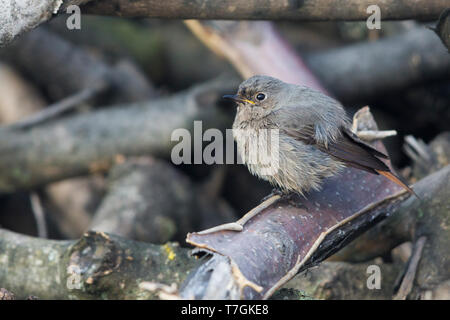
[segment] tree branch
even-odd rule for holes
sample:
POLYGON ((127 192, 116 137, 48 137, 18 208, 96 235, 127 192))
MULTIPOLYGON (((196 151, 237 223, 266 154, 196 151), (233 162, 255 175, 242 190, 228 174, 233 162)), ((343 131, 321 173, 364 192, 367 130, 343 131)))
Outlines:
POLYGON ((40 24, 50 19, 53 15, 58 13, 61 7, 65 8, 71 4, 80 5, 91 0, 66 0, 62 1, 58 0, 37 0, 15 1, 7 1, 9 0, 0 2, 0 47, 5 45, 12 41, 16 37, 36 27, 40 24))
POLYGON ((113 167, 109 174, 108 191, 96 213, 89 229, 115 234, 130 239, 155 243, 164 243, 169 240, 184 241, 185 234, 199 228, 205 228, 235 219, 232 211, 223 210, 220 205, 220 200, 216 196, 194 191, 201 189, 178 170, 164 161, 152 158, 131 158, 113 167))
POLYGON ((180 284, 184 279, 188 271, 196 265, 195 259, 189 257, 187 249, 180 248, 177 244, 170 243, 160 246, 152 244, 132 241, 121 237, 100 232, 88 232, 80 239, 76 241, 58 241, 29 237, 0 229, 0 283, 20 299, 33 295, 41 299, 154 299, 158 298, 156 293, 140 289, 138 284, 144 281, 150 281, 168 284, 180 284))
POLYGON ((386 20, 413 19, 437 19, 439 15, 448 5, 447 0, 426 0, 404 1, 399 5, 396 0, 375 1, 371 0, 348 0, 344 2, 336 0, 276 1, 252 0, 245 1, 235 0, 211 1, 204 0, 193 2, 185 0, 167 0, 162 3, 157 0, 140 0, 136 1, 122 0, 109 0, 105 1, 97 1, 83 6, 83 12, 92 14, 115 15, 129 17, 141 17, 187 19, 205 19, 256 20, 289 20, 312 21, 349 20, 366 20, 370 14, 366 12, 368 6, 376 4, 381 8, 381 19, 386 20))
POLYGON ((229 125, 231 121, 230 115, 216 105, 224 93, 235 91, 238 82, 225 77, 168 97, 153 101, 119 106, 66 118, 36 127, 25 131, 1 130, 0 149, 0 192, 11 192, 18 189, 28 188, 69 177, 107 170, 121 156, 152 155, 169 157, 172 146, 176 143, 171 141, 172 131, 179 128, 192 128, 194 120, 203 120, 203 128, 223 128, 229 125))
POLYGON ((31 76, 36 82, 45 87, 54 100, 62 99, 87 89, 108 88, 107 102, 110 103, 142 101, 154 97, 157 93, 145 77, 130 62, 122 61, 114 65, 107 64, 102 57, 94 54, 67 41, 44 27, 40 27, 26 34, 0 53, 1 58, 13 64, 31 76))
POLYGON ((284 41, 271 22, 248 22, 198 21, 189 20, 186 24, 213 52, 228 59, 244 79, 256 74, 264 74, 276 77, 288 82, 308 86, 336 96, 343 103, 375 96, 381 92, 387 92, 408 87, 431 80, 450 79, 450 56, 436 35, 430 30, 418 27, 394 36, 383 38, 375 42, 353 44, 340 48, 308 54, 301 57, 284 41), (380 59, 381 56, 389 56, 389 59, 380 59))
MULTIPOLYGON (((388 196, 379 190, 372 190, 373 186, 369 176, 358 176, 358 172, 346 172, 336 180, 328 182, 321 193, 308 195, 308 199, 282 199, 246 224, 242 232, 223 231, 216 234, 202 235, 194 234, 188 235, 188 241, 198 247, 198 251, 212 254, 212 258, 197 269, 183 284, 181 295, 186 298, 206 299, 210 298, 237 299, 257 299, 270 297, 276 290, 298 273, 316 265, 349 242, 363 231, 389 216, 399 211, 409 211, 415 208, 434 210, 435 206, 444 208, 448 206, 449 196, 450 166, 425 178, 415 185, 415 190, 424 201, 412 197, 405 200, 404 194, 397 191, 388 196), (354 205, 362 198, 366 206, 358 210, 354 205), (370 185, 361 190, 360 183, 364 180, 370 185), (339 202, 351 199, 346 206, 339 207, 339 202), (371 194, 376 195, 376 199, 371 198, 371 194), (357 184, 352 189, 352 182, 357 184), (338 189, 340 195, 335 196, 338 189), (215 291, 207 290, 214 287, 215 291)), ((434 256, 427 259, 424 255, 422 270, 419 265, 418 280, 422 287, 432 286, 449 278, 448 255, 443 250, 449 245, 448 236, 439 234, 434 230, 426 230, 436 237, 436 246, 428 254, 434 256)), ((392 187, 381 184, 381 190, 392 187)))

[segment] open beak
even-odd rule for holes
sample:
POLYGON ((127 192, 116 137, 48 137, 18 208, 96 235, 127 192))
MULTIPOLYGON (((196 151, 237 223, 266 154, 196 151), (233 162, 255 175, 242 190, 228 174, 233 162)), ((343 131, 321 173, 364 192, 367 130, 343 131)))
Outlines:
POLYGON ((247 103, 254 104, 254 102, 250 100, 241 98, 237 95, 224 95, 223 98, 229 100, 231 100, 237 103, 247 103))

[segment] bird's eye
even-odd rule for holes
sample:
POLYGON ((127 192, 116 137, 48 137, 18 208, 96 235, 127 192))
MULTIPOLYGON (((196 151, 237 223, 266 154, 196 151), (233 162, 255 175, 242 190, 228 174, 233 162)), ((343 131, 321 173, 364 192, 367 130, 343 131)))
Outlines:
POLYGON ((263 101, 266 97, 267 96, 263 93, 259 93, 256 95, 256 99, 260 101, 263 101))

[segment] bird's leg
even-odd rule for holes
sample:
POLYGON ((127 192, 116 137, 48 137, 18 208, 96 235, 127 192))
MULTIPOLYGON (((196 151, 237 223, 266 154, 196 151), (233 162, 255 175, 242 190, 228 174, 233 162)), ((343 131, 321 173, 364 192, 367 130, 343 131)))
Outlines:
POLYGON ((281 190, 277 188, 273 188, 270 194, 264 197, 261 201, 262 204, 265 200, 266 200, 276 195, 280 196, 281 198, 283 195, 287 195, 289 193, 285 193, 281 190))
POLYGON ((221 231, 242 231, 244 226, 247 222, 281 198, 281 194, 273 194, 272 194, 265 198, 265 200, 259 205, 251 210, 242 217, 238 221, 230 223, 224 224, 214 227, 199 232, 196 234, 207 234, 216 232, 221 231))

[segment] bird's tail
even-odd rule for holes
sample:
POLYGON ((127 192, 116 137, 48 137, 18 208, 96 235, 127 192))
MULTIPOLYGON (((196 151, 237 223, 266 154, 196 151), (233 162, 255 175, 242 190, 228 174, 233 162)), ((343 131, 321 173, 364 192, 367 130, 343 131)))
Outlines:
POLYGON ((408 186, 405 182, 403 182, 401 178, 391 172, 387 171, 377 170, 375 168, 375 171, 387 178, 395 183, 399 185, 405 189, 410 193, 414 195, 419 199, 421 199, 420 198, 413 189, 408 186))

